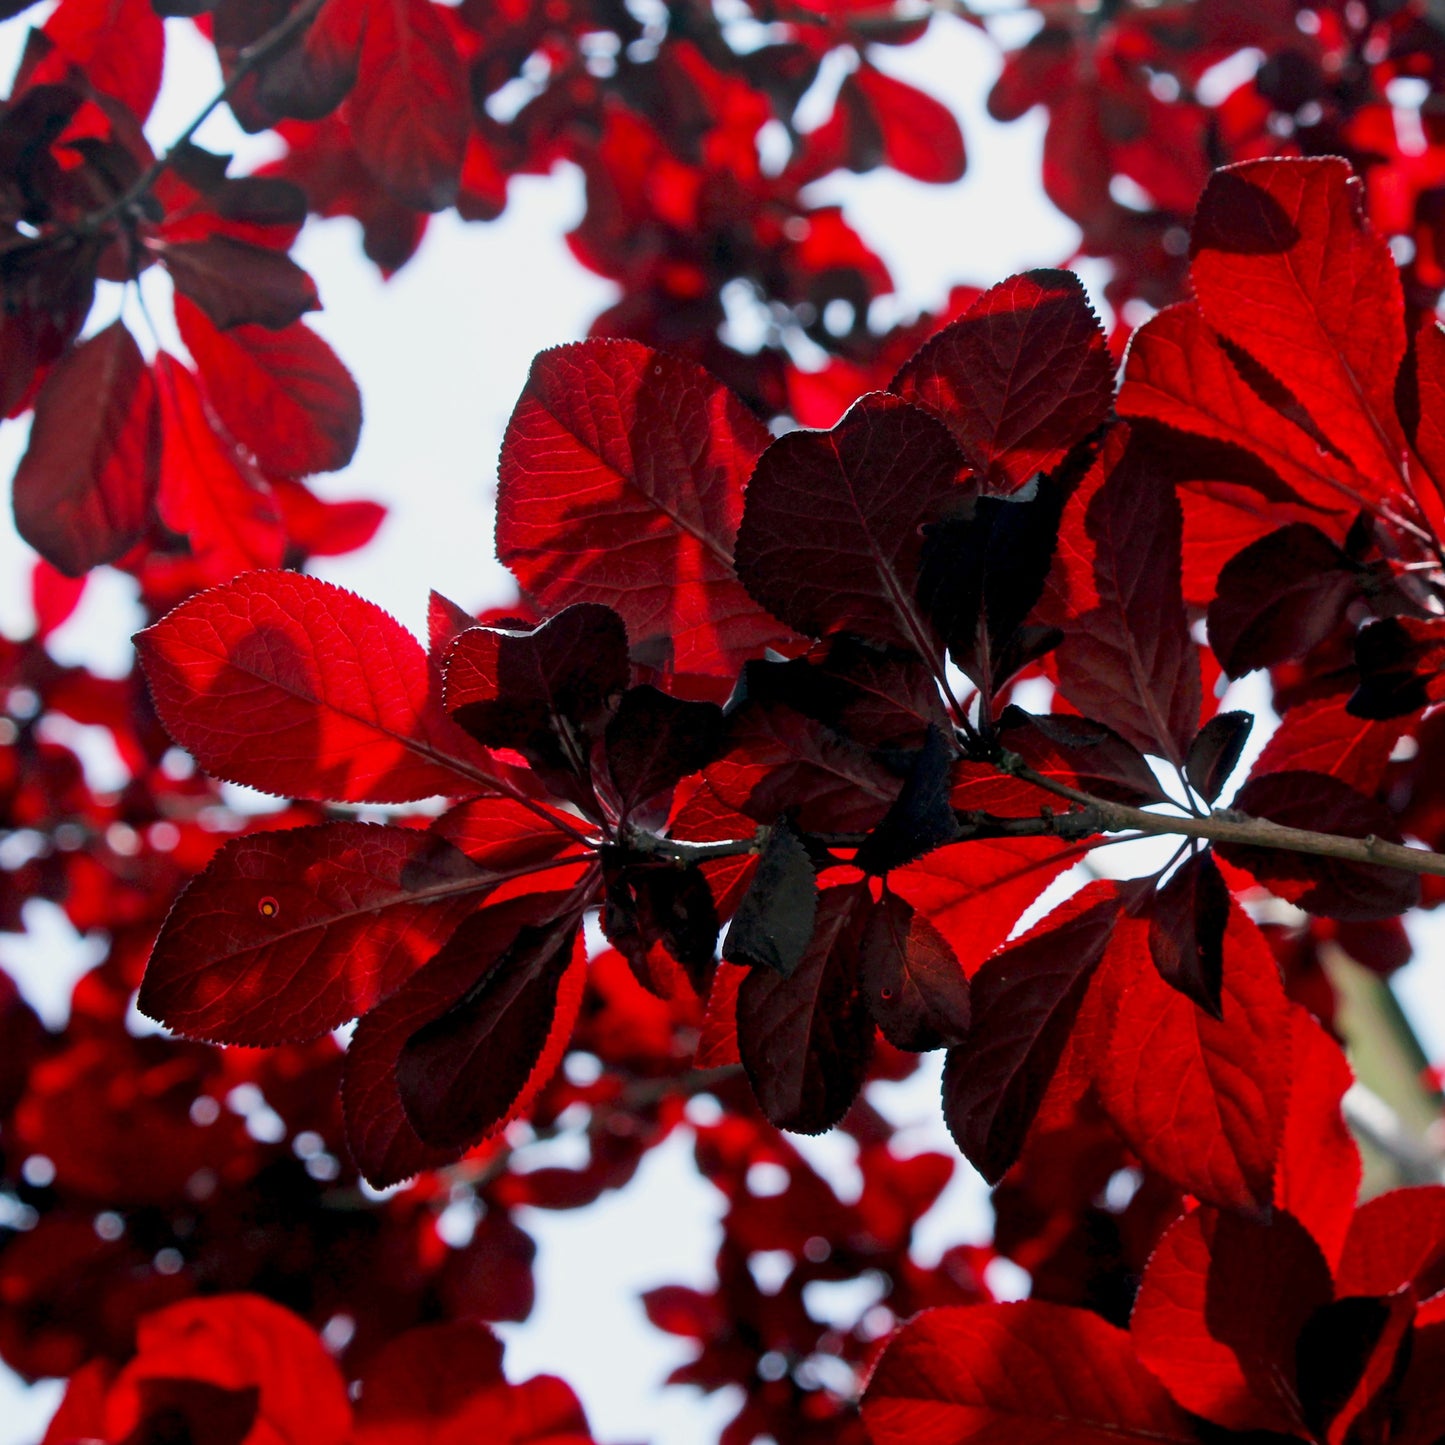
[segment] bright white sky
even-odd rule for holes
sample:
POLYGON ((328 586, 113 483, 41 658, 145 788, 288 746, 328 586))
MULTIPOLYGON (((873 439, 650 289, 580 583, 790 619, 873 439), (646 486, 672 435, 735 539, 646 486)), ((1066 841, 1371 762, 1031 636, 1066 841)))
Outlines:
MULTIPOLYGON (((430 586, 473 608, 506 596, 507 578, 491 556, 496 457, 503 427, 535 351, 580 336, 613 289, 573 263, 560 237, 582 214, 581 178, 569 169, 551 177, 514 180, 506 215, 493 225, 468 226, 447 215, 434 221, 418 260, 385 286, 361 255, 356 226, 347 220, 310 225, 296 255, 317 279, 327 310, 311 319, 357 376, 368 411, 359 453, 347 473, 318 483, 329 497, 368 496, 387 503, 391 516, 371 548, 315 569, 381 604, 422 634, 430 586)), ((650 1158, 634 1185, 585 1211, 523 1218, 540 1243, 538 1309, 526 1326, 506 1328, 509 1375, 558 1372, 579 1389, 599 1440, 685 1445, 712 1438, 737 1402, 659 1386, 690 1350, 647 1326, 637 1296, 658 1283, 710 1283, 721 1198, 692 1169, 689 1140, 681 1135, 650 1158)), ((990 283, 1018 270, 1067 258, 1077 241, 1076 229, 1047 204, 1038 188, 1041 117, 997 127, 982 109, 998 60, 988 41, 963 23, 939 21, 925 43, 876 55, 885 68, 954 106, 969 145, 969 175, 955 188, 930 188, 889 173, 824 181, 818 198, 839 201, 892 268, 904 312, 938 306, 954 282, 990 283)), ((51 1022, 63 1020, 71 982, 91 960, 57 910, 31 904, 32 937, 0 940, 0 957, 51 1022)), ((104 573, 93 580, 79 614, 54 639, 58 654, 112 671, 124 669, 136 611, 129 579, 104 573)), ((185 22, 171 21, 168 80, 150 130, 157 145, 176 135, 218 85, 214 57, 185 22)), ((919 1253, 932 1259, 950 1242, 987 1237, 988 1215, 983 1183, 962 1165, 957 1182, 925 1224, 919 1253)), ((952 1149, 938 1117, 936 1057, 914 1082, 880 1091, 879 1106, 907 1128, 904 1147, 952 1149)), ((30 631, 28 549, 12 534, 6 509, 0 524, 0 630, 19 636, 30 631)), ((59 1395, 53 1384, 27 1392, 0 1376, 0 1445, 25 1445, 38 1439, 59 1395)), ((199 142, 253 162, 266 154, 221 113, 201 131, 199 142)), ((844 1140, 800 1141, 811 1160, 848 1186, 852 1147, 844 1140)), ((0 471, 9 474, 24 445, 25 423, 0 427, 0 471)), ((0 74, 11 74, 26 25, 19 20, 0 28, 0 74)), ((168 325, 165 279, 153 271, 144 280, 150 316, 168 325)), ((1433 1038, 1436 1058, 1445 1055, 1444 1030, 1433 1038)), ((96 330, 114 314, 97 310, 96 330)), ((44 6, 25 17, 41 24, 44 6)))

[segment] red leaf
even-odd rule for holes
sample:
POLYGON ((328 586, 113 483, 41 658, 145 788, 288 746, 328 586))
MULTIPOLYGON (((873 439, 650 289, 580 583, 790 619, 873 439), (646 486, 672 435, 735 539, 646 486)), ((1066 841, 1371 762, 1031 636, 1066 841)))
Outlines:
POLYGON ((1299 770, 1327 774, 1368 797, 1374 794, 1380 783, 1396 741, 1405 730, 1408 719, 1375 720, 1358 718, 1347 711, 1346 697, 1332 697, 1306 702, 1289 709, 1253 766, 1253 775, 1299 770))
POLYGON ((1121 425, 1111 433, 1093 467, 1069 503, 1058 543, 1058 561, 1049 586, 1063 595, 1065 639, 1056 656, 1060 689, 1081 712, 1110 726, 1138 748, 1182 764, 1199 723, 1201 694, 1197 650, 1186 625, 1181 586, 1181 513, 1172 485, 1150 466, 1144 451, 1121 425))
POLYGON ((1091 1312, 1031 1301, 1022 1303, 929 1310, 909 1323, 889 1342, 873 1372, 863 1398, 862 1413, 874 1445, 1094 1445, 1133 1441, 1180 1445, 1198 1440, 1194 1427, 1136 1358, 1128 1335, 1091 1312))
POLYGON ((76 577, 99 564, 116 560, 141 538, 151 524, 160 467, 160 441, 155 384, 136 343, 119 320, 69 353, 49 372, 37 398, 29 444, 14 478, 13 497, 16 526, 22 537, 61 571, 76 577))
POLYGON ((214 327, 201 309, 179 294, 174 308, 181 336, 199 371, 208 400, 232 436, 250 449, 264 470, 292 477, 338 470, 349 463, 357 446, 362 418, 360 397, 353 379, 325 341, 300 323, 276 331, 257 326, 239 326, 223 332, 214 327))
POLYGON ((1305 1423, 1296 1370, 1296 1342, 1309 1317, 1333 1298, 1329 1267, 1314 1241, 1300 1224, 1281 1211, 1267 1225, 1204 1207, 1175 1222, 1150 1256, 1129 1324, 1140 1358, 1182 1407, 1230 1430, 1260 1429, 1313 1438, 1305 1423))
POLYGON ((966 509, 974 493, 957 482, 963 459, 946 428, 927 413, 887 393, 872 393, 858 401, 831 432, 793 431, 773 443, 759 461, 751 479, 737 545, 737 574, 754 598, 798 632, 815 636, 845 631, 901 647, 936 665, 941 646, 916 596, 926 526, 942 519, 949 506, 966 509))
POLYGON ((823 1133, 841 1120, 860 1089, 872 1047, 873 1026, 861 988, 859 951, 870 899, 865 885, 831 887, 820 892, 812 941, 795 969, 786 977, 770 969, 752 968, 739 990, 737 1010, 738 1048, 752 1088, 768 1120, 778 1127, 809 1134, 823 1133))
POLYGON ((1230 893, 1208 848, 1187 857, 1149 899, 1145 911, 1149 925, 1149 952, 1160 977, 1213 1016, 1221 1017, 1222 999, 1223 942, 1230 904, 1230 893))
POLYGON ((1225 1208, 1248 1210, 1269 1205, 1289 1097, 1291 1014, 1274 958, 1257 927, 1235 906, 1225 932, 1221 1022, 1215 1020, 1161 979, 1148 954, 1148 924, 1128 918, 1121 921, 1100 978, 1104 1015, 1112 1020, 1112 1028, 1095 1064, 1098 1096, 1123 1138, 1144 1163, 1198 1198, 1225 1208))
POLYGON ((1096 882, 1081 890, 1020 939, 992 957, 972 979, 973 1032, 963 1045, 948 1050, 943 1083, 944 1120, 963 1152, 990 1183, 997 1183, 1016 1159, 1066 1047, 1094 971, 1107 948, 1120 914, 1121 899, 1114 883, 1096 882))
POLYGON ((95 88, 120 101, 142 122, 149 116, 160 87, 164 57, 164 28, 150 0, 63 0, 44 26, 44 33, 68 59, 80 68, 95 88))
POLYGON ((119 1374, 107 1404, 106 1417, 116 1439, 122 1439, 138 1418, 141 1391, 146 1381, 185 1379, 203 1381, 227 1390, 259 1389, 257 1420, 248 1439, 317 1445, 347 1445, 351 1438, 351 1409, 342 1377, 311 1328, 284 1308, 256 1295, 223 1294, 186 1300, 145 1316, 138 1325, 136 1356, 119 1374))
POLYGON ((464 1440, 507 1445, 582 1445, 590 1438, 584 1411, 569 1387, 554 1377, 542 1376, 512 1384, 502 1375, 502 1345, 483 1325, 461 1321, 413 1328, 390 1341, 366 1364, 356 1422, 356 1445, 460 1445, 464 1440))
POLYGON ((941 330, 901 370, 890 385, 892 391, 938 414, 950 427, 987 493, 1008 494, 1025 485, 1035 474, 1053 471, 1071 448, 1107 420, 1112 402, 1114 368, 1102 330, 1076 275, 1064 271, 1036 270, 1013 277, 985 292, 962 317, 941 330))
MULTIPOLYGON (((1360 921, 1394 916, 1416 905, 1420 896, 1420 878, 1401 870, 1259 847, 1227 844, 1217 850, 1226 861, 1248 870, 1271 890, 1309 912, 1343 920, 1360 921)), ((1403 840, 1387 807, 1335 778, 1298 769, 1253 775, 1237 793, 1231 806, 1240 812, 1288 826, 1361 839, 1374 836, 1397 844, 1403 840)))
POLYGON ((945 938, 967 974, 975 975, 984 961, 1008 937, 1023 912, 1060 873, 1076 862, 1081 850, 1070 849, 1055 840, 1023 838, 968 841, 939 850, 889 875, 889 888, 911 903, 945 938))
POLYGON ((291 326, 306 312, 321 309, 313 280, 284 252, 244 242, 225 235, 214 234, 199 240, 167 242, 160 246, 160 255, 178 291, 199 305, 218 328, 226 329, 243 324, 254 324, 277 331, 291 326))
MULTIPOLYGON (((1354 1215, 1337 1267, 1336 1290, 1339 1296, 1389 1294, 1408 1282, 1422 1301, 1428 1301, 1445 1289, 1445 1188, 1435 1186, 1396 1189, 1365 1202, 1354 1215)), ((1432 1311, 1432 1318, 1445 1318, 1445 1311, 1432 1311)))
MULTIPOLYGON (((537 917, 541 908, 558 895, 533 895, 490 907, 468 919, 436 957, 410 981, 361 1020, 347 1053, 342 1093, 349 1147, 364 1176, 378 1188, 453 1161, 472 1143, 522 1114, 556 1069, 569 1042, 581 1002, 587 972, 580 932, 568 957, 558 957, 550 968, 513 998, 492 1039, 495 1056, 490 1064, 465 1063, 475 1083, 490 1087, 494 1098, 507 1094, 493 1123, 454 1143, 432 1144, 421 1139, 403 1103, 397 1076, 403 1053, 420 1030, 443 1017, 485 979, 490 968, 504 966, 524 920, 537 917)), ((467 1081, 459 1075, 438 1080, 439 1086, 464 1087, 467 1081)))
POLYGON ((666 646, 677 673, 732 677, 742 661, 789 636, 749 598, 733 575, 732 554, 746 479, 769 441, 768 432, 732 393, 694 364, 627 341, 591 341, 541 353, 510 421, 500 464, 497 554, 544 610, 581 602, 606 603, 622 615, 635 646, 666 646))
POLYGON ((1152 318, 1131 339, 1117 405, 1121 416, 1151 418, 1189 433, 1242 448, 1260 458, 1291 493, 1316 507, 1350 513, 1379 496, 1379 488, 1320 445, 1308 432, 1265 399, 1242 375, 1239 363, 1223 347, 1193 302, 1171 306, 1152 318))
POLYGON ((1362 1175, 1360 1156, 1342 1113, 1342 1097, 1353 1082, 1353 1074, 1339 1045, 1297 1004, 1292 1010, 1290 1057, 1292 1081, 1274 1187, 1274 1202, 1306 1227, 1333 1268, 1337 1263, 1352 1220, 1362 1175))
POLYGON ((160 354, 156 362, 161 408, 163 445, 158 503, 163 520, 172 530, 189 538, 192 550, 210 576, 221 579, 259 567, 279 566, 283 558, 285 542, 275 498, 266 482, 233 446, 215 432, 194 375, 171 356, 160 354))
POLYGON ((926 94, 877 70, 865 60, 851 78, 866 98, 880 130, 887 164, 901 173, 927 183, 948 184, 963 178, 966 160, 963 136, 951 111, 926 94))
POLYGON ((471 105, 466 73, 447 26, 430 0, 332 0, 356 12, 364 35, 356 84, 350 95, 347 112, 355 143, 363 161, 397 200, 420 211, 442 211, 456 200, 467 143, 471 105))
POLYGON ((497 874, 479 867, 435 832, 338 821, 326 825, 261 833, 229 841, 174 905, 155 945, 138 1001, 142 1010, 179 1033, 220 1042, 255 1045, 305 1041, 356 1017, 398 988, 438 948, 497 880, 497 874))
POLYGON ((1404 441, 1394 410, 1394 384, 1406 347, 1401 289, 1397 267, 1384 238, 1371 232, 1364 217, 1363 188, 1343 159, 1323 158, 1248 162, 1215 172, 1200 201, 1193 228, 1191 279, 1203 316, 1216 331, 1250 355, 1297 398, 1325 439, 1384 490, 1397 485, 1404 441))
POLYGON ((486 759, 435 709, 425 653, 415 639, 381 609, 332 584, 297 573, 252 573, 189 599, 135 639, 158 711, 170 734, 215 776, 286 795, 357 802, 397 802, 487 789, 486 759))

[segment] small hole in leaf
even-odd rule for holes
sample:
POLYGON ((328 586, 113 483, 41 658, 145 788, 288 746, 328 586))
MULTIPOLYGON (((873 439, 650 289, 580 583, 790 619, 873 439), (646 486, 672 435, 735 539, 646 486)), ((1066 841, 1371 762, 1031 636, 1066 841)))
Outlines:
POLYGON ((274 918, 279 914, 280 908, 278 900, 273 896, 268 895, 258 900, 258 911, 263 917, 274 918))
POLYGON ((884 1001, 891 999, 893 995, 893 990, 886 988, 880 990, 880 996, 884 1001))

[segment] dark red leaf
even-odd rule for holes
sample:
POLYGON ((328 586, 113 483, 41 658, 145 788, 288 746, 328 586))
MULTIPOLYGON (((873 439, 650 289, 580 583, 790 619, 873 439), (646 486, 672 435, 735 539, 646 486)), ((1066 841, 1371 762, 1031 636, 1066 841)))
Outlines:
POLYGON ((854 866, 882 876, 958 839, 961 829, 950 802, 954 750, 938 727, 930 726, 923 747, 916 753, 897 798, 854 855, 854 866))
POLYGON ((293 797, 398 803, 445 792, 452 795, 486 789, 487 762, 432 704, 426 655, 414 638, 381 609, 332 584, 290 572, 253 573, 194 596, 135 639, 158 712, 172 736, 215 776, 293 797))
MULTIPOLYGON (((536 922, 514 922, 497 910, 485 910, 463 923, 427 972, 452 973, 454 959, 464 959, 471 977, 442 1013, 414 1027, 401 1046, 396 1061, 396 1084, 405 1115, 421 1141, 435 1148, 459 1150, 506 1121, 546 1053, 564 975, 581 954, 580 911, 565 894, 536 922)), ((532 895, 516 902, 520 917, 537 916, 548 895, 532 895)), ((408 1003, 421 992, 421 975, 408 1003)))
POLYGON ((217 327, 224 329, 251 323, 274 330, 288 328, 305 313, 321 308, 315 283, 286 253, 215 234, 201 239, 165 243, 160 255, 178 291, 196 303, 217 327))
POLYGON ((739 989, 737 1011, 739 1053, 756 1097, 769 1121, 778 1127, 809 1134, 824 1133, 843 1117, 862 1085, 873 1042, 873 1026, 860 979, 860 945, 870 903, 866 885, 842 885, 820 891, 811 942, 794 970, 787 977, 768 968, 753 968, 739 989))
POLYGON ((969 980, 944 936, 902 897, 887 891, 871 912, 862 942, 863 982, 872 1015, 886 1038, 897 1048, 921 1052, 964 1042, 971 1018, 969 980))
POLYGON ((731 921, 722 956, 732 962, 767 968, 786 978, 792 975, 805 954, 814 933, 819 898, 813 862, 785 819, 780 818, 771 828, 750 884, 731 921))
POLYGON ((1234 557, 1220 573, 1217 594, 1208 612, 1209 643, 1231 678, 1292 658, 1301 657, 1323 642, 1341 623, 1351 603, 1362 595, 1362 570, 1317 528, 1296 522, 1259 539, 1234 557))
POLYGON ((1383 1433, 1393 1436, 1393 1386, 1402 1376, 1410 1356, 1416 1309, 1414 1293, 1406 1286, 1394 1294, 1381 1297, 1345 1297, 1324 1306, 1306 1323, 1299 1340, 1299 1377, 1305 1417, 1317 1436, 1334 1445, 1383 1433))
POLYGON ((1223 944, 1230 905, 1230 893, 1208 848, 1187 858, 1150 899, 1147 910, 1149 925, 1149 951, 1160 977, 1215 1018, 1222 1019, 1223 944))
POLYGON ((1001 745, 1020 756, 1033 772, 1101 798, 1138 805, 1168 800, 1142 753, 1104 724, 1065 714, 1031 715, 1011 704, 998 719, 998 734, 1001 745))
POLYGON ((1091 1312, 1035 1301, 937 1309, 919 1315, 892 1338, 874 1369, 863 1398, 862 1413, 874 1445, 1104 1445, 1126 1442, 1179 1445, 1198 1440, 1195 1427, 1136 1358, 1130 1336, 1091 1312))
POLYGON ((231 1044, 270 1044, 311 1039, 363 1013, 405 981, 444 941, 497 881, 497 873, 485 870, 434 832, 347 822, 269 832, 230 840, 172 908, 152 953, 138 1002, 142 1010, 181 1034, 231 1044))
POLYGON ((150 113, 160 88, 165 48, 163 25, 149 0, 63 0, 44 26, 44 34, 68 60, 78 66, 96 89, 115 98, 143 121, 150 113))
POLYGON ((155 383, 136 343, 122 322, 118 321, 74 349, 49 372, 37 398, 29 443, 14 478, 13 499, 16 527, 23 538, 61 571, 75 577, 126 552, 151 527, 160 467, 160 434, 155 383))
POLYGON ((701 771, 716 755, 722 745, 725 727, 722 710, 713 703, 678 700, 646 684, 625 691, 604 731, 608 772, 620 805, 619 816, 625 821, 640 806, 671 790, 683 778, 701 771))
POLYGON ((1293 1008, 1290 1050, 1291 1084, 1284 1134, 1275 1176, 1274 1203, 1305 1225, 1333 1268, 1338 1261, 1353 1215, 1362 1173, 1360 1157, 1342 1111, 1342 1098, 1355 1080, 1340 1046, 1319 1026, 1302 1006, 1293 1008))
POLYGON ((1186 625, 1181 588, 1181 511, 1172 486, 1154 468, 1123 426, 1112 431, 1093 467, 1069 503, 1060 535, 1059 564, 1050 580, 1063 605, 1064 641, 1056 655, 1059 684, 1065 696, 1085 714, 1107 724, 1136 747, 1181 764, 1198 727, 1201 698, 1197 650, 1186 625))
POLYGON ((945 1122, 962 1151, 990 1183, 997 1183, 1016 1159, 1065 1049, 1094 970, 1107 948, 1120 913, 1121 900, 1114 884, 1097 882, 1075 895, 1019 940, 989 959, 972 979, 973 1030, 967 1042, 948 1051, 944 1072, 943 1103, 945 1122))
POLYGON ((466 73, 447 24, 428 0, 385 0, 380 5, 362 0, 332 0, 356 13, 363 35, 359 69, 348 107, 349 124, 361 157, 393 197, 421 211, 439 211, 451 205, 457 196, 469 128, 470 104, 466 73))
POLYGON ((250 449, 263 469, 291 477, 338 470, 349 463, 357 448, 362 418, 361 399, 355 383, 326 341, 300 323, 276 331, 257 326, 238 326, 223 332, 214 327, 199 307, 177 295, 175 310, 181 337, 198 368, 209 402, 232 436, 250 449))
POLYGON ((1104 336, 1078 277, 1068 271, 1036 270, 1013 277, 985 292, 963 316, 942 330, 896 375, 889 389, 939 414, 948 424, 987 491, 1003 495, 1023 487, 1035 474, 1052 472, 1073 446, 1098 428, 1110 416, 1114 368, 1104 336))
POLYGON ((1209 803, 1215 802, 1238 763, 1254 723, 1254 716, 1241 710, 1217 714, 1204 724, 1191 744, 1185 760, 1185 770, 1189 783, 1202 799, 1209 803))
POLYGON ((259 1407, 259 1390, 255 1385, 233 1390, 199 1380, 155 1377, 139 1380, 141 1422, 125 1437, 121 1445, 168 1445, 180 1438, 190 1445, 241 1445, 255 1422, 259 1407))
POLYGON ((529 595, 547 610, 582 602, 604 603, 620 611, 635 645, 666 644, 676 673, 732 677, 742 660, 787 637, 786 629, 758 609, 733 576, 732 555, 746 480, 769 441, 767 429, 720 383, 694 364, 628 341, 590 341, 540 354, 508 427, 500 467, 496 550, 529 595))
MULTIPOLYGON (((1231 843, 1217 847, 1223 859, 1247 870, 1272 890, 1310 913, 1353 921, 1390 917, 1414 907, 1420 896, 1420 878, 1398 869, 1231 843)), ((1391 814, 1382 804, 1361 794, 1336 778, 1299 769, 1254 775, 1244 784, 1231 803, 1234 810, 1283 825, 1358 839, 1375 837, 1398 844, 1402 839, 1391 814)))
POLYGON ((960 180, 965 171, 964 138, 952 113, 939 102, 914 87, 886 75, 865 61, 850 78, 867 100, 880 131, 886 163, 903 174, 928 183, 946 184, 960 180))
POLYGON ((846 631, 905 649, 936 665, 940 642, 916 598, 925 526, 941 520, 951 508, 966 513, 974 493, 958 483, 963 460, 946 427, 925 412, 889 394, 873 393, 857 402, 831 432, 793 431, 773 443, 759 461, 751 479, 737 545, 737 574, 754 598, 797 631, 814 636, 846 631))

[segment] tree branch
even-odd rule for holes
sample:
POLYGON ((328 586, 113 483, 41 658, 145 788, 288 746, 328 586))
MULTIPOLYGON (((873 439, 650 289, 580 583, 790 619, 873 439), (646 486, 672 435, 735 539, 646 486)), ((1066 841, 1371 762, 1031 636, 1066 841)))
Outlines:
POLYGON ((195 135, 214 112, 231 98, 242 83, 253 71, 309 23, 326 0, 303 0, 300 5, 269 31, 239 53, 234 69, 218 93, 209 101, 165 152, 158 156, 131 186, 102 209, 83 218, 74 229, 84 234, 93 234, 108 222, 138 204, 184 148, 191 144, 195 135))

